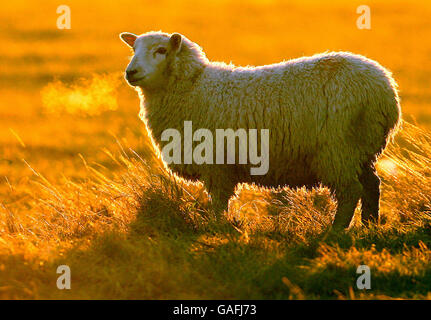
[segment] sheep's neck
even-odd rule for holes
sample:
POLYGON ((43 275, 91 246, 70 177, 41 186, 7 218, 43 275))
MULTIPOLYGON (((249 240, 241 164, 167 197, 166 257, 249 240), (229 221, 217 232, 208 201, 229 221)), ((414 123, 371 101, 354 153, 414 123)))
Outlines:
POLYGON ((147 127, 152 133, 154 139, 158 142, 164 129, 172 129, 182 130, 184 121, 194 121, 191 117, 193 113, 191 109, 194 107, 192 100, 190 97, 196 85, 198 85, 201 77, 207 65, 197 62, 189 64, 190 68, 172 74, 166 84, 166 85, 156 90, 152 90, 147 88, 141 88, 141 115, 145 120, 147 127))
POLYGON ((141 108, 142 116, 145 120, 147 127, 156 141, 160 143, 161 135, 165 129, 175 129, 182 131, 184 120, 190 120, 191 110, 188 110, 190 106, 186 102, 190 90, 185 90, 183 86, 179 85, 175 86, 168 86, 162 91, 148 93, 144 91, 141 100, 141 108))

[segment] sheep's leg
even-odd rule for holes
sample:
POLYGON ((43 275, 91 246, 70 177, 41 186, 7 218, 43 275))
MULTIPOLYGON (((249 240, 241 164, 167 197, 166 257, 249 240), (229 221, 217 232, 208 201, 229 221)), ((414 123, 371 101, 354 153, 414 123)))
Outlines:
POLYGON ((223 212, 228 209, 228 203, 230 198, 234 193, 235 188, 236 184, 230 183, 229 179, 221 179, 222 175, 219 175, 217 181, 213 179, 204 180, 208 191, 211 196, 212 204, 213 209, 217 220, 223 217, 223 212))
POLYGON ((338 205, 336 214, 333 225, 333 228, 337 230, 347 228, 351 221, 354 214, 354 211, 360 198, 362 194, 362 187, 361 183, 357 180, 353 180, 350 184, 347 184, 342 187, 336 188, 335 192, 335 196, 337 200, 338 205))
POLYGON ((213 207, 215 214, 217 220, 221 219, 225 210, 227 211, 228 210, 228 206, 229 200, 233 193, 232 191, 225 191, 225 192, 217 190, 218 191, 211 192, 212 202, 213 207))
POLYGON ((379 219, 379 210, 380 188, 380 182, 381 182, 373 165, 367 165, 364 169, 359 179, 363 187, 363 191, 361 199, 362 203, 362 222, 366 223, 370 221, 378 223, 379 219))

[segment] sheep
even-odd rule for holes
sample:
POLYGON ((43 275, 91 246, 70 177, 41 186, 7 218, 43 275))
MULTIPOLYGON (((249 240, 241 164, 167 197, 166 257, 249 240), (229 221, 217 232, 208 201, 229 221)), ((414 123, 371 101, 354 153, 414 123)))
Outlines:
POLYGON ((200 47, 179 33, 148 32, 139 36, 131 33, 121 33, 120 38, 134 50, 134 55, 126 69, 125 77, 128 83, 138 91, 141 101, 141 116, 155 146, 161 150, 168 142, 161 138, 165 129, 172 128, 182 132, 185 121, 191 121, 194 127, 205 128, 213 132, 218 128, 245 129, 269 129, 269 148, 270 168, 265 175, 250 175, 251 164, 220 164, 172 163, 167 166, 179 176, 188 179, 202 181, 211 197, 217 218, 227 209, 230 197, 234 195, 237 184, 246 183, 268 188, 328 186, 337 201, 337 209, 332 228, 336 230, 348 228, 359 200, 362 202, 362 221, 366 223, 379 221, 380 180, 374 164, 399 127, 401 120, 401 111, 397 85, 390 72, 376 62, 365 57, 347 52, 328 52, 257 67, 241 67, 218 62, 210 62, 200 47))

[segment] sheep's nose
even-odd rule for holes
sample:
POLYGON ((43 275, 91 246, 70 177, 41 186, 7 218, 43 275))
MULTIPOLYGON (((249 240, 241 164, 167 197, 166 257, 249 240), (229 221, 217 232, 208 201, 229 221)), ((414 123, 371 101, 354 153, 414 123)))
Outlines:
POLYGON ((129 80, 139 71, 135 69, 131 70, 127 70, 126 73, 126 78, 129 80))

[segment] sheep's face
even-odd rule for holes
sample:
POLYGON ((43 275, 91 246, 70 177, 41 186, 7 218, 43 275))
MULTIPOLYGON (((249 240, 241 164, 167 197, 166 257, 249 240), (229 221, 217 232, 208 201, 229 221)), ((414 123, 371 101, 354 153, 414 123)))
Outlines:
POLYGON ((166 81, 166 75, 170 63, 181 48, 182 39, 181 35, 177 34, 170 35, 159 33, 152 33, 139 36, 129 33, 123 33, 119 35, 123 41, 134 50, 134 55, 126 69, 126 73, 125 77, 129 84, 133 86, 138 86, 146 88, 162 87, 166 81))

